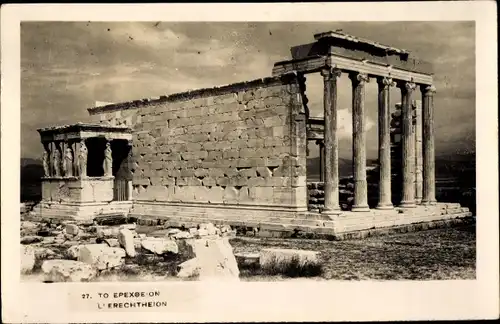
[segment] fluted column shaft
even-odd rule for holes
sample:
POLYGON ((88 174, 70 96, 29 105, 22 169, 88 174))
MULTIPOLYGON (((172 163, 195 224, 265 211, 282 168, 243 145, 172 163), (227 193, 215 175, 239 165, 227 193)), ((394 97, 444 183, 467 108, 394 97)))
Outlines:
POLYGON ((423 193, 422 204, 433 204, 436 202, 435 193, 435 158, 434 135, 434 122, 433 99, 434 94, 436 90, 434 86, 424 86, 421 88, 422 92, 423 137, 423 193))
POLYGON ((319 158, 320 168, 319 166, 320 172, 320 182, 324 182, 325 180, 324 171, 325 173, 325 151, 324 140, 317 140, 316 143, 319 147, 319 158))
POLYGON ((358 73, 353 73, 349 75, 352 82, 352 107, 353 129, 353 160, 354 182, 354 204, 352 208, 353 211, 369 211, 368 202, 366 168, 366 122, 364 101, 365 91, 365 83, 369 81, 369 79, 366 75, 358 73))
POLYGON ((422 184, 423 180, 422 173, 422 115, 421 102, 418 100, 414 100, 415 120, 415 127, 414 125, 415 133, 414 137, 415 139, 415 200, 416 204, 420 204, 422 200, 422 184))
POLYGON ((416 207, 415 200, 415 183, 414 185, 415 154, 414 150, 415 144, 413 133, 413 119, 412 102, 411 100, 412 94, 415 88, 415 84, 410 82, 406 82, 401 86, 402 98, 402 115, 401 119, 402 125, 402 134, 401 138, 402 146, 402 196, 401 207, 416 207))
POLYGON ((396 84, 389 78, 380 78, 377 80, 378 84, 378 131, 379 135, 378 144, 378 151, 380 168, 379 189, 379 201, 377 207, 379 209, 393 209, 391 191, 391 154, 390 123, 390 86, 394 86, 396 84))
POLYGON ((325 122, 324 135, 324 186, 325 200, 323 213, 328 214, 336 214, 340 212, 339 197, 338 153, 338 139, 337 128, 338 124, 337 117, 337 79, 341 74, 339 70, 331 69, 325 69, 321 71, 324 81, 324 118, 325 122))

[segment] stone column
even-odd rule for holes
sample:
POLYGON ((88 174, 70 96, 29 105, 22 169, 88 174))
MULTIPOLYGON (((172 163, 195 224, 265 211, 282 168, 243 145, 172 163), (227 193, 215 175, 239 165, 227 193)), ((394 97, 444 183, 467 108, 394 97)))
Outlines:
POLYGON ((423 133, 423 191, 422 204, 436 204, 435 191, 435 159, 434 136, 434 122, 433 101, 433 97, 436 90, 434 86, 421 86, 422 96, 423 133))
POLYGON ((380 165, 379 170, 380 174, 379 185, 379 201, 376 209, 393 209, 391 190, 391 156, 390 115, 390 87, 396 84, 389 78, 378 78, 378 130, 379 136, 378 143, 379 163, 380 165))
POLYGON ((74 157, 73 156, 72 143, 70 142, 63 142, 64 153, 63 160, 63 166, 64 176, 67 177, 71 177, 74 175, 73 172, 74 157))
POLYGON ((61 177, 61 173, 62 155, 61 149, 60 142, 54 142, 53 145, 54 145, 53 164, 53 175, 56 177, 61 177))
POLYGON ((85 141, 86 140, 82 139, 80 141, 78 152, 78 173, 80 178, 86 178, 87 176, 87 160, 88 150, 86 146, 85 141))
POLYGON ((325 158, 324 167, 324 182, 325 200, 323 213, 328 214, 340 214, 339 193, 338 156, 338 138, 337 129, 338 125, 337 114, 337 79, 342 73, 338 70, 329 68, 321 71, 324 81, 324 118, 325 122, 324 135, 324 154, 325 158))
POLYGON ((368 75, 357 73, 351 73, 350 78, 352 82, 352 107, 353 129, 353 155, 354 191, 354 204, 351 211, 369 211, 367 188, 366 165, 366 122, 364 102, 365 87, 364 86, 369 80, 368 75))
POLYGON ((402 194, 401 207, 410 208, 416 207, 415 200, 415 186, 414 182, 415 156, 414 149, 415 145, 413 133, 413 116, 411 96, 416 87, 415 83, 409 82, 405 82, 401 85, 402 99, 402 115, 401 119, 402 127, 401 141, 402 149, 402 194))
POLYGON ((317 140, 316 143, 319 147, 319 157, 320 167, 319 165, 320 173, 320 182, 324 182, 325 180, 324 171, 325 173, 325 151, 324 140, 317 140))
POLYGON ((42 162, 44 173, 44 177, 50 177, 51 173, 51 169, 50 156, 50 143, 45 142, 41 143, 43 144, 44 152, 43 150, 42 162))
POLYGON ((421 100, 414 100, 413 102, 415 114, 415 127, 414 125, 415 133, 415 188, 415 200, 416 204, 420 204, 422 200, 422 184, 423 180, 422 173, 422 119, 421 100))
POLYGON ((104 172, 104 177, 111 177, 112 175, 112 165, 113 161, 112 158, 111 141, 108 140, 106 144, 106 146, 104 154, 103 168, 104 172))

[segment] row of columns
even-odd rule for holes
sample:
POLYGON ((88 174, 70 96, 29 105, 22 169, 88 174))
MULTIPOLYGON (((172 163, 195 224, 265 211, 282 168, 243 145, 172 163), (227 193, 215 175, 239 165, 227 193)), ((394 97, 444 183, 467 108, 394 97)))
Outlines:
MULTIPOLYGON (((87 165, 88 151, 85 140, 82 138, 79 142, 75 141, 62 141, 44 142, 43 145, 44 149, 42 161, 45 177, 78 177, 83 178, 87 176, 87 165), (75 152, 77 153, 75 157, 75 152)), ((110 141, 107 141, 104 156, 103 166, 104 176, 112 176, 112 154, 110 141)))
MULTIPOLYGON (((379 200, 377 208, 382 209, 389 209, 393 208, 391 197, 391 156, 390 125, 390 86, 397 86, 401 89, 402 97, 402 174, 403 182, 401 207, 411 208, 416 206, 417 201, 415 195, 415 142, 412 131, 413 123, 412 95, 417 87, 416 83, 404 81, 394 82, 391 78, 383 77, 377 77, 378 89, 379 155, 380 170, 379 189, 379 200)), ((337 80, 341 74, 341 70, 329 68, 321 71, 324 81, 324 118, 325 122, 324 133, 324 170, 325 204, 324 213, 329 214, 340 213, 339 195, 337 112, 337 80)), ((350 72, 349 77, 352 84, 353 160, 354 181, 355 185, 353 211, 369 211, 366 172, 366 122, 364 101, 365 91, 365 84, 370 80, 366 74, 350 72)), ((422 127, 423 183, 421 204, 435 204, 435 181, 433 115, 433 95, 436 89, 432 86, 420 85, 422 96, 422 127)))

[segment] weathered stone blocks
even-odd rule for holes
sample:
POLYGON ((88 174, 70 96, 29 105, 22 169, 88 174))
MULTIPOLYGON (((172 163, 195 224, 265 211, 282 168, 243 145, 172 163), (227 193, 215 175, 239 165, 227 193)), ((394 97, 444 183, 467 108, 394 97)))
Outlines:
MULTIPOLYGON (((272 203, 273 188, 291 188, 305 186, 305 157, 303 169, 287 164, 286 158, 291 155, 299 156, 302 148, 290 138, 291 132, 296 130, 295 120, 291 113, 296 114, 302 109, 300 99, 296 98, 298 89, 293 78, 285 81, 277 78, 264 81, 254 81, 249 83, 201 92, 197 95, 175 95, 165 101, 140 103, 137 108, 124 110, 117 114, 103 113, 103 120, 115 120, 118 124, 130 116, 135 123, 132 152, 135 164, 133 170, 134 199, 149 201, 222 203, 233 204, 258 204, 263 201, 272 203), (262 187, 267 189, 254 189, 262 187)), ((285 205, 285 200, 280 198, 278 204, 285 205)))
POLYGON ((89 281, 96 276, 96 269, 92 267, 92 265, 82 262, 70 260, 48 260, 43 262, 42 266, 42 270, 44 274, 44 280, 51 282, 85 282, 89 281))

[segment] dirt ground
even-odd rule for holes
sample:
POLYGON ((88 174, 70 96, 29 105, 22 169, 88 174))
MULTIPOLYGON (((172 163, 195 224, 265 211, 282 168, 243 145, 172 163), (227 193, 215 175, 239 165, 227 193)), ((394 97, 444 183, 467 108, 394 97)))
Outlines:
MULTIPOLYGON (((437 229, 417 232, 374 237, 358 240, 340 241, 285 239, 234 238, 231 242, 235 253, 248 252, 257 252, 263 248, 292 248, 319 251, 323 262, 323 273, 315 280, 437 280, 460 279, 476 279, 476 238, 474 225, 437 229)), ((260 273, 258 269, 242 269, 240 276, 243 280, 285 280, 283 276, 267 276, 260 273)))

